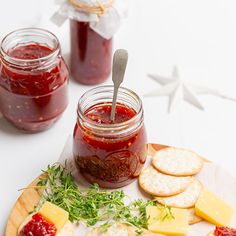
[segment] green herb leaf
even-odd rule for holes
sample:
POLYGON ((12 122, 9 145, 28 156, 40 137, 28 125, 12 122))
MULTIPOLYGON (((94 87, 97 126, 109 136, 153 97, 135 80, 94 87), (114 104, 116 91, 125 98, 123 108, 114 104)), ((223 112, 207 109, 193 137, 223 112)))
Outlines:
POLYGON ((138 235, 142 235, 144 231, 142 229, 138 229, 134 232, 138 235))
MULTIPOLYGON (((152 201, 147 201, 139 199, 127 205, 124 203, 125 195, 123 191, 118 190, 112 192, 100 189, 97 184, 92 185, 87 189, 79 189, 74 181, 70 172, 60 164, 58 163, 51 166, 48 166, 46 171, 44 171, 45 175, 40 180, 37 185, 38 186, 45 187, 45 191, 40 201, 40 203, 35 209, 35 210, 39 209, 44 202, 48 201, 62 208, 68 212, 70 221, 75 222, 84 222, 88 226, 93 226, 99 221, 117 221, 138 227, 139 229, 148 228, 148 219, 146 215, 146 207, 150 205, 156 205, 156 203, 152 201)), ((163 214, 163 219, 172 214, 170 208, 165 208, 165 214, 163 214)), ((106 230, 110 226, 109 222, 103 225, 103 230, 106 230)))
POLYGON ((158 205, 158 207, 160 210, 160 214, 157 218, 156 216, 156 220, 165 221, 163 220, 171 219, 175 219, 175 218, 172 211, 171 207, 168 206, 158 205))

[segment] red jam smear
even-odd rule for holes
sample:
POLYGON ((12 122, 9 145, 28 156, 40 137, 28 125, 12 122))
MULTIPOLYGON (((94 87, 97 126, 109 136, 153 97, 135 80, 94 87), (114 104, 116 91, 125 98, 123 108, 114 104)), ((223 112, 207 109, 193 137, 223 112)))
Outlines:
MULTIPOLYGON (((66 108, 68 103, 67 92, 68 76, 68 70, 62 58, 58 57, 48 69, 40 69, 34 68, 35 64, 26 68, 15 68, 7 64, 7 62, 0 64, 0 110, 5 117, 18 128, 33 132, 39 132, 47 129, 59 118, 66 108)), ((8 54, 12 57, 20 59, 29 60, 41 58, 48 56, 53 52, 52 49, 45 45, 32 43, 28 44, 19 45, 9 51, 8 54)))
POLYGON ((54 224, 51 223, 45 220, 43 216, 41 214, 37 213, 38 214, 33 215, 31 220, 23 227, 19 234, 19 236, 56 236, 57 230, 54 224))
POLYGON ((233 229, 228 227, 224 227, 220 226, 222 227, 216 227, 215 232, 214 230, 214 235, 217 236, 236 236, 236 229, 233 229))
MULTIPOLYGON (((146 141, 146 136, 145 127, 143 126, 127 136, 123 137, 121 136, 111 137, 113 138, 97 136, 91 130, 83 127, 77 122, 74 131, 74 147, 73 147, 75 162, 82 175, 91 183, 98 183, 101 187, 108 188, 118 188, 127 185, 136 179, 140 173, 141 169, 145 163, 147 150, 146 141)), ((107 104, 100 104, 93 106, 86 111, 84 115, 95 122, 101 124, 110 124, 111 103, 107 104)), ((131 108, 121 104, 117 104, 116 109, 116 114, 114 123, 120 123, 129 120, 136 115, 136 111, 131 108)))
POLYGON ((79 22, 75 20, 70 20, 71 34, 71 69, 72 75, 76 81, 83 84, 92 85, 98 84, 104 81, 108 78, 111 71, 112 49, 112 39, 106 39, 101 36, 89 27, 89 23, 85 22, 79 22))

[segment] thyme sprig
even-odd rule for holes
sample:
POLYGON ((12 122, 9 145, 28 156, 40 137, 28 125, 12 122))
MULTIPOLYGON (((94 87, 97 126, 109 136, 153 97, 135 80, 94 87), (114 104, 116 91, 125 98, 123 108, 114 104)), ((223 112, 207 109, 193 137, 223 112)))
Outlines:
MULTIPOLYGON (((139 229, 148 228, 148 218, 146 214, 146 207, 150 205, 156 205, 154 201, 140 199, 125 205, 125 193, 121 190, 111 191, 107 191, 99 188, 97 184, 92 185, 87 189, 80 189, 76 184, 70 172, 65 167, 58 163, 53 165, 49 165, 37 184, 37 187, 44 187, 45 189, 39 204, 35 209, 35 211, 46 201, 51 202, 67 211, 69 214, 70 221, 78 223, 78 222, 82 221, 88 226, 92 226, 100 221, 104 222, 117 221, 138 227, 139 229)), ((162 206, 163 210, 162 219, 168 218, 171 213, 170 209, 162 206)), ((104 230, 108 224, 105 223, 104 230)))

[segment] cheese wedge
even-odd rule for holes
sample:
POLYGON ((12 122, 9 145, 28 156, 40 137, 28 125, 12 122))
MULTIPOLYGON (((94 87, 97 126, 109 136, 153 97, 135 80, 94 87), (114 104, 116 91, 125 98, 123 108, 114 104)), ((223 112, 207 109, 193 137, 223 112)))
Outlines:
POLYGON ((155 206, 148 206, 146 209, 147 217, 149 217, 148 228, 151 231, 157 233, 167 234, 168 235, 183 236, 187 235, 189 225, 188 224, 188 212, 186 209, 182 209, 172 208, 172 211, 174 218, 172 218, 160 219, 163 214, 163 212, 159 207, 155 206))
POLYGON ((221 199, 215 195, 215 194, 204 189, 201 193, 195 205, 195 211, 197 215, 209 222, 215 225, 220 226, 230 226, 234 211, 232 207, 231 207, 221 199))
POLYGON ((54 224, 57 229, 57 231, 60 231, 66 223, 67 222, 69 217, 69 213, 63 209, 49 202, 45 202, 39 211, 40 214, 48 221, 54 224))

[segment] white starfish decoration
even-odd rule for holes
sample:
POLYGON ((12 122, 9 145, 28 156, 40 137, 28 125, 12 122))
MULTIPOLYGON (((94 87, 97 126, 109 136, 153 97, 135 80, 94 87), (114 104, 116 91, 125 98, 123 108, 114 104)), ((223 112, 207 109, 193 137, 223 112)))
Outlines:
POLYGON ((144 95, 145 96, 149 97, 156 96, 169 96, 169 106, 168 111, 172 113, 173 110, 180 101, 184 100, 189 103, 202 110, 204 110, 204 108, 197 96, 199 94, 206 94, 218 96, 222 98, 228 99, 233 101, 236 102, 236 99, 227 96, 222 94, 217 90, 206 87, 195 85, 192 84, 180 78, 176 65, 173 69, 171 77, 167 77, 158 75, 153 75, 149 74, 148 76, 163 86, 160 90, 155 90, 149 93, 144 95))

